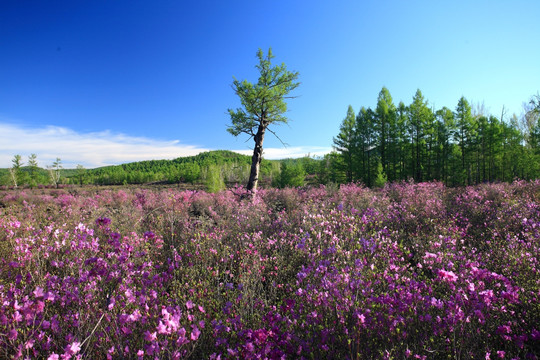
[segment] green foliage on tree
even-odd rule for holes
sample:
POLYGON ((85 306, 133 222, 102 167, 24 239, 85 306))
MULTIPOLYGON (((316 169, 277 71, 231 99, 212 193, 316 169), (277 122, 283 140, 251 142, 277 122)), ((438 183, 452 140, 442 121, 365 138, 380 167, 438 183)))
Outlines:
POLYGON ((299 187, 304 186, 305 182, 305 178, 306 174, 303 167, 300 163, 289 163, 285 161, 281 163, 281 170, 279 176, 275 178, 272 185, 279 188, 292 187, 299 187))
POLYGON ((409 106, 400 101, 399 106, 394 106, 388 89, 383 88, 379 94, 375 111, 369 108, 362 107, 353 126, 349 120, 352 107, 349 106, 346 119, 341 123, 338 135, 334 140, 335 154, 326 156, 320 166, 320 181, 329 181, 331 170, 333 180, 339 182, 360 181, 369 186, 379 186, 386 181, 406 180, 425 181, 439 180, 450 186, 474 184, 490 181, 512 181, 516 179, 534 179, 540 177, 540 97, 536 96, 527 105, 524 117, 520 119, 515 116, 503 120, 504 110, 500 118, 483 112, 481 108, 473 114, 472 107, 465 97, 460 98, 454 111, 446 107, 437 110, 430 108, 421 91, 417 90, 409 106))
POLYGON ((79 180, 79 185, 83 185, 85 181, 86 173, 87 172, 84 166, 80 164, 79 163, 76 167, 78 182, 79 180))
POLYGON ((391 174, 393 180, 395 177, 395 165, 396 161, 395 157, 396 151, 396 118, 396 109, 389 91, 385 86, 380 91, 375 112, 376 116, 376 123, 375 125, 378 137, 377 141, 379 146, 380 161, 384 172, 391 174))
POLYGON ((354 167, 354 154, 356 154, 356 141, 355 137, 356 127, 356 117, 353 108, 349 105, 346 116, 341 125, 339 134, 333 140, 334 148, 341 153, 343 161, 339 165, 345 173, 346 181, 350 183, 353 179, 354 167))
POLYGON ((15 188, 19 187, 18 186, 22 181, 23 175, 21 169, 23 165, 23 163, 21 155, 17 154, 12 160, 12 167, 9 169, 12 183, 15 188))
MULTIPOLYGON (((204 184, 201 170, 215 164, 221 167, 225 182, 236 183, 247 181, 251 160, 249 156, 223 150, 204 152, 194 156, 177 158, 172 160, 155 160, 130 163, 114 166, 109 166, 85 170, 84 182, 89 184, 104 185, 141 184, 154 182, 175 183, 204 184)), ((261 176, 265 181, 271 177, 273 161, 263 160, 261 164, 261 176)), ((63 169, 62 173, 68 183, 79 184, 79 178, 75 168, 69 176, 67 170, 63 169)))
POLYGON ((232 85, 234 91, 239 96, 242 107, 235 109, 228 109, 231 121, 231 125, 226 130, 234 136, 246 134, 255 141, 254 147, 250 175, 247 185, 247 190, 256 190, 258 184, 260 169, 263 153, 263 145, 265 134, 267 130, 275 135, 274 131, 268 128, 273 124, 288 123, 288 119, 283 115, 287 110, 286 100, 293 98, 287 95, 299 86, 298 77, 298 72, 289 72, 284 64, 272 66, 271 61, 274 57, 270 48, 265 57, 261 49, 256 53, 260 63, 256 66, 259 72, 259 80, 254 84, 246 80, 240 81, 235 79, 232 85))
POLYGON ((221 173, 221 169, 218 165, 213 165, 205 169, 205 181, 206 191, 210 193, 216 193, 225 189, 225 184, 221 173))
POLYGON ((60 158, 56 158, 56 159, 51 166, 48 166, 48 168, 52 185, 58 188, 59 182, 60 184, 61 173, 61 169, 63 168, 61 159, 60 158))
POLYGON ((377 150, 377 136, 375 124, 375 113, 369 108, 362 107, 359 112, 356 118, 356 132, 357 138, 356 142, 359 153, 356 157, 357 161, 357 169, 354 179, 356 180, 360 180, 368 186, 372 186, 375 172, 374 166, 376 166, 378 157, 377 150))
POLYGON ((461 159, 462 163, 461 172, 466 174, 467 184, 472 184, 471 163, 472 161, 471 154, 474 150, 474 140, 476 136, 476 130, 477 124, 471 113, 471 107, 468 102, 464 97, 461 97, 457 104, 455 114, 456 126, 455 139, 461 151, 461 159))
POLYGON ((413 97, 413 101, 409 107, 409 133, 411 140, 411 163, 411 173, 415 181, 420 182, 426 180, 428 177, 426 173, 427 171, 426 160, 427 156, 426 151, 426 137, 433 115, 421 91, 418 89, 413 97))
POLYGON ((37 155, 33 153, 28 157, 29 182, 30 181, 29 186, 33 187, 37 186, 39 179, 38 180, 39 173, 39 169, 37 159, 37 155))
POLYGON ((377 171, 374 182, 374 187, 378 187, 379 188, 384 186, 387 182, 388 181, 386 173, 385 173, 381 162, 379 162, 377 166, 377 171))

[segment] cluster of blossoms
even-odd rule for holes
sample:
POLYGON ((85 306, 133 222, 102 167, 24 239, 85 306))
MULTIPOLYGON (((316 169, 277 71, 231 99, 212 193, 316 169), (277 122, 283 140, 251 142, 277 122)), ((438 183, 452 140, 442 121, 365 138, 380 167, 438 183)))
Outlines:
POLYGON ((441 183, 392 184, 376 191, 354 184, 335 189, 328 188, 261 190, 251 198, 240 188, 218 193, 137 190, 71 194, 58 191, 49 194, 7 193, 0 199, 5 205, 0 218, 0 358, 90 359, 94 358, 165 359, 198 358, 217 359, 401 358, 420 359, 445 358, 540 359, 540 182, 517 182, 456 189, 446 188, 441 183))

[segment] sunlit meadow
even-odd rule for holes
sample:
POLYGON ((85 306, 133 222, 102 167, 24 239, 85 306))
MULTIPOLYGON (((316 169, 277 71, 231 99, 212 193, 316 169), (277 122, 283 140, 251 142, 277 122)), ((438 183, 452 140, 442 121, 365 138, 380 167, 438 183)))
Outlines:
POLYGON ((240 187, 214 194, 190 191, 160 190, 23 190, 1 193, 0 240, 0 358, 33 359, 337 359, 539 359, 540 351, 540 181, 485 185, 453 189, 439 183, 395 184, 376 190, 354 185, 300 189, 261 190, 251 199, 240 187))

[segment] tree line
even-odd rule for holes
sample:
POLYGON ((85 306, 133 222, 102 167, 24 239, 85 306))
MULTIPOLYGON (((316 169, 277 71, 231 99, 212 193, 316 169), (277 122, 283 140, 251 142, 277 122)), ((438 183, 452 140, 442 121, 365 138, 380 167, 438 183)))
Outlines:
MULTIPOLYGON (((184 157, 171 160, 155 160, 136 162, 112 166, 101 167, 93 169, 85 169, 81 164, 74 169, 64 169, 59 158, 45 169, 38 166, 37 155, 31 154, 26 163, 20 155, 15 155, 12 161, 12 166, 7 169, 0 169, 0 184, 14 188, 23 187, 34 187, 42 185, 55 186, 62 184, 87 185, 118 185, 160 183, 174 184, 183 183, 204 185, 210 191, 214 192, 224 189, 227 184, 246 183, 250 174, 251 157, 224 150, 219 150, 200 153, 194 156, 184 157)), ((261 179, 265 186, 300 186, 304 184, 304 168, 295 161, 282 165, 280 161, 275 161, 263 159, 261 163, 261 179)))
MULTIPOLYGON (((45 169, 39 167, 36 154, 29 154, 26 166, 21 154, 15 154, 12 160, 12 166, 7 169, 0 169, 0 183, 3 185, 7 185, 16 188, 22 186, 35 187, 39 185, 52 185, 56 187, 60 184, 61 175, 63 168, 61 159, 57 158, 51 165, 47 165, 45 169)), ((74 170, 67 170, 66 173, 70 175, 74 173, 74 170)), ((78 165, 76 172, 83 166, 78 165)))
POLYGON ((360 181, 371 187, 394 181, 413 180, 417 182, 438 180, 450 186, 470 185, 483 182, 508 181, 540 177, 540 147, 539 96, 534 97, 525 107, 525 114, 520 120, 515 114, 507 119, 504 108, 499 117, 489 114, 480 106, 474 109, 464 96, 459 99, 454 109, 444 107, 436 110, 430 107, 421 91, 417 90, 410 104, 406 106, 402 101, 395 105, 388 89, 384 86, 378 95, 376 109, 362 106, 359 112, 355 113, 352 106, 348 107, 347 113, 340 126, 339 134, 332 141, 337 152, 326 157, 328 172, 335 182, 360 181))

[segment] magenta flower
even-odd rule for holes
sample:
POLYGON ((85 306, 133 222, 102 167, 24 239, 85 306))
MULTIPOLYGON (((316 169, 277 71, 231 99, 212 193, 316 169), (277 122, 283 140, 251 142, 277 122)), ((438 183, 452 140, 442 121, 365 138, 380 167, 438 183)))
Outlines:
POLYGON ((25 349, 29 349, 33 347, 35 342, 35 339, 29 339, 25 344, 25 349))
POLYGON ((143 236, 145 237, 143 238, 150 239, 148 240, 153 239, 155 238, 155 234, 153 232, 149 231, 148 231, 146 232, 145 232, 143 236))
POLYGON ((80 344, 80 342, 73 342, 65 348, 65 353, 69 355, 73 355, 78 353, 81 349, 80 344))
POLYGON ((159 320, 158 326, 156 328, 158 334, 168 334, 167 326, 162 323, 164 322, 160 321, 159 320))
POLYGON ((186 330, 183 328, 181 328, 178 332, 179 336, 176 342, 178 346, 181 346, 189 342, 185 336, 186 334, 186 330))
POLYGON ((157 335, 156 332, 150 333, 149 331, 145 331, 144 334, 144 339, 149 342, 155 341, 157 339, 157 335))
POLYGON ((106 217, 101 217, 97 219, 96 220, 96 224, 102 226, 106 226, 110 224, 111 224, 111 219, 110 219, 106 217))
POLYGON ((252 342, 248 342, 245 344, 245 348, 248 352, 253 353, 255 349, 255 348, 252 342))
POLYGON ((196 341, 199 337, 201 333, 197 326, 194 326, 193 329, 192 334, 191 332, 190 338, 192 341, 196 341))
POLYGON ((442 279, 447 281, 450 282, 455 282, 458 278, 454 272, 450 271, 446 271, 441 269, 440 271, 439 269, 439 275, 442 279))
POLYGON ((36 298, 40 298, 44 296, 45 295, 42 288, 40 287, 36 287, 35 291, 33 293, 36 298))

